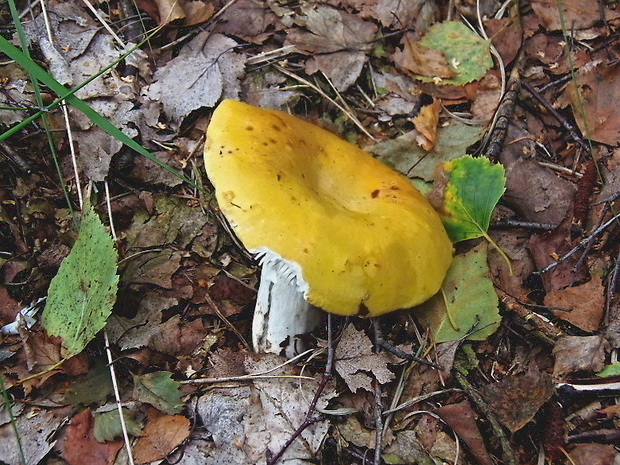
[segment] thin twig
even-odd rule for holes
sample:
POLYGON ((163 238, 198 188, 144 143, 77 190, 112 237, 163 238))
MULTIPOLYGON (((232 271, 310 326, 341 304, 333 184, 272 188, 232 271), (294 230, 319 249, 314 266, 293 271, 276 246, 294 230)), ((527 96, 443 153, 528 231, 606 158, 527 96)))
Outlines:
POLYGON ((122 404, 116 375, 114 365, 114 359, 110 347, 108 332, 104 329, 103 333, 104 337, 105 349, 108 361, 108 365, 111 377, 113 390, 115 399, 125 446, 129 465, 134 465, 131 447, 127 429, 122 409, 122 404))
POLYGON ((554 224, 542 223, 518 220, 506 218, 491 223, 490 228, 493 229, 516 228, 523 228, 531 230, 539 230, 550 231, 556 229, 558 225, 554 224))
POLYGON ((554 117, 564 128, 569 134, 575 143, 576 143, 583 149, 589 152, 589 147, 579 135, 573 126, 554 108, 547 102, 533 86, 526 81, 525 80, 522 84, 525 89, 554 117))
POLYGON ((354 124, 369 138, 374 141, 376 140, 366 129, 356 117, 352 114, 347 111, 342 105, 337 102, 316 85, 305 79, 289 71, 282 67, 277 65, 273 65, 273 67, 282 73, 306 85, 314 90, 318 93, 324 98, 334 105, 348 117, 349 117, 354 124))
POLYGON ((546 273, 562 263, 579 250, 583 248, 592 240, 599 234, 602 232, 614 222, 620 218, 620 214, 613 217, 595 230, 589 235, 580 242, 570 251, 561 257, 556 261, 548 265, 542 269, 533 273, 539 275, 546 273))
MULTIPOLYGON (((236 376, 213 378, 200 378, 181 381, 181 384, 211 384, 223 382, 238 381, 248 381, 270 377, 268 374, 280 369, 285 366, 292 364, 304 357, 315 349, 309 349, 294 357, 270 369, 263 372, 236 376)), ((316 378, 301 376, 282 376, 278 375, 272 377, 283 377, 301 379, 313 380, 316 378)))

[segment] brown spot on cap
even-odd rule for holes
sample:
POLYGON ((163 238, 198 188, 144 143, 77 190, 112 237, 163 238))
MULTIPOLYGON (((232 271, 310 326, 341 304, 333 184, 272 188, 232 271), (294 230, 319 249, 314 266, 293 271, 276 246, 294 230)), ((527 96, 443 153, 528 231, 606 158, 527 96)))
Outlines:
POLYGON ((372 191, 371 196, 373 198, 377 198, 379 196, 380 190, 378 189, 376 189, 372 191))
POLYGON ((369 310, 366 305, 362 302, 359 305, 357 315, 363 317, 367 316, 369 314, 369 310))

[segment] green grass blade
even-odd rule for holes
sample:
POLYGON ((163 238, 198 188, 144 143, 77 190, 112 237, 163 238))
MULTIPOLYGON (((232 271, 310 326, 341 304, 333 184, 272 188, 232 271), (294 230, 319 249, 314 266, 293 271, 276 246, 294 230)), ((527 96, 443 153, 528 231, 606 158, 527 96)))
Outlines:
MULTIPOLYGON (((136 142, 121 131, 82 100, 73 95, 76 89, 70 91, 35 63, 31 58, 11 44, 7 40, 0 36, 0 50, 27 70, 32 74, 33 78, 47 86, 48 88, 61 97, 59 100, 65 100, 72 105, 90 119, 92 123, 133 150, 142 155, 157 165, 176 176, 189 185, 203 193, 207 194, 202 188, 179 172, 166 164, 162 162, 136 142)), ((0 135, 0 140, 6 138, 5 134, 0 135)))

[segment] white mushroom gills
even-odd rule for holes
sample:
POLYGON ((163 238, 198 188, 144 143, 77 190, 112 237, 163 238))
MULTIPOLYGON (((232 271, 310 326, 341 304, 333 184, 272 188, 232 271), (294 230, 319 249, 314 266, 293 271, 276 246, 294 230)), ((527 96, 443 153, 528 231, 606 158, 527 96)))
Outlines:
POLYGON ((257 257, 260 261, 262 268, 252 328, 253 344, 255 352, 282 354, 290 358, 305 350, 302 336, 312 331, 320 324, 324 317, 324 312, 308 303, 304 297, 308 289, 308 285, 303 279, 300 266, 296 263, 287 260, 267 248, 262 248, 255 251, 257 257))

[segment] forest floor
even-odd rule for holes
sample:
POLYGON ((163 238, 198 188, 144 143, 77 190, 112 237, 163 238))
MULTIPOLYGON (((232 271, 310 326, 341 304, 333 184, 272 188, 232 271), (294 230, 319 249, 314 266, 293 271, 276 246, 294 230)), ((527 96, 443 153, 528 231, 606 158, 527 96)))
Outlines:
POLYGON ((337 344, 333 374, 325 386, 306 430, 294 440, 278 463, 568 464, 587 465, 620 464, 620 368, 617 360, 620 343, 619 255, 617 199, 620 188, 620 128, 619 7, 617 1, 539 0, 503 5, 493 0, 469 1, 327 0, 323 2, 283 2, 276 0, 112 0, 90 4, 85 0, 15 2, 22 26, 17 29, 7 2, 0 4, 0 36, 19 48, 21 28, 33 61, 68 90, 97 75, 73 94, 184 179, 145 158, 72 104, 60 107, 51 80, 34 87, 23 64, 0 46, 0 327, 0 376, 5 401, 0 411, 0 463, 94 465, 118 463, 267 464, 305 420, 326 366, 327 329, 323 324, 309 339, 310 351, 291 361, 274 354, 254 354, 251 345, 252 318, 260 269, 222 222, 203 163, 204 135, 215 107, 225 98, 289 112, 340 135, 408 177, 421 191, 430 191, 442 166, 466 154, 487 158, 505 169, 505 192, 492 215, 488 237, 461 241, 455 247, 456 279, 452 291, 490 286, 491 302, 470 311, 483 328, 468 325, 437 335, 436 298, 424 308, 398 311, 379 318, 384 340, 442 365, 443 371, 375 350, 371 321, 361 318, 333 318, 337 344), (113 308, 102 331, 64 362, 67 342, 46 332, 40 320, 51 280, 75 244, 80 209, 88 197, 114 240, 120 278, 113 308), (431 32, 446 31, 448 35, 431 45, 431 32), (8 133, 43 106, 43 114, 8 133), (471 256, 485 258, 473 269, 471 256), (494 244, 510 259, 510 269, 494 244))

